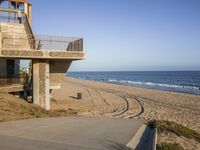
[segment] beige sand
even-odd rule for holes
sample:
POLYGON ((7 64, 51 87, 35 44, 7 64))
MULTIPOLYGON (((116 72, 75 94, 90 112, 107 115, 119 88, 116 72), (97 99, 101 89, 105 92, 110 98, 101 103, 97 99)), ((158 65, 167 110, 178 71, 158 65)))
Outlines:
MULTIPOLYGON (((200 96, 196 95, 162 91, 146 89, 141 88, 118 85, 84 80, 79 80, 72 78, 68 77, 64 79, 61 90, 54 90, 52 94, 53 98, 55 99, 52 103, 51 107, 54 109, 73 109, 79 113, 79 115, 90 116, 97 116, 119 118, 140 119, 146 121, 153 119, 173 121, 193 129, 200 132, 200 96), (83 100, 77 100, 76 98, 78 92, 82 92, 83 96, 83 100)), ((200 149, 200 143, 192 139, 188 139, 181 136, 174 135, 173 133, 164 134, 163 132, 158 135, 158 143, 166 142, 171 143, 178 143, 185 149, 189 150, 200 149)))
POLYGON ((79 113, 79 115, 94 116, 98 116, 120 118, 134 118, 141 119, 146 121, 152 119, 174 121, 178 123, 193 129, 200 132, 200 96, 196 95, 179 93, 146 89, 134 87, 104 83, 97 82, 84 80, 80 80, 68 77, 63 80, 62 87, 60 90, 53 90, 52 97, 57 101, 52 103, 52 109, 64 109, 69 108, 77 110, 79 113), (83 99, 81 100, 76 99, 78 91, 83 93, 83 99))

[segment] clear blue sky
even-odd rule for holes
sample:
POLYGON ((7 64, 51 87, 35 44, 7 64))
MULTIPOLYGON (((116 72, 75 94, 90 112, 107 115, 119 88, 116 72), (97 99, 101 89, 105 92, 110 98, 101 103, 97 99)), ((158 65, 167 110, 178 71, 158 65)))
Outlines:
POLYGON ((49 0, 35 0, 30 0, 33 5, 33 28, 34 32, 41 34, 72 36, 80 36, 84 38, 84 47, 86 54, 86 60, 74 62, 71 68, 71 71, 91 71, 124 70, 122 71, 131 70, 200 70, 200 0, 55 0, 57 1, 49 0))

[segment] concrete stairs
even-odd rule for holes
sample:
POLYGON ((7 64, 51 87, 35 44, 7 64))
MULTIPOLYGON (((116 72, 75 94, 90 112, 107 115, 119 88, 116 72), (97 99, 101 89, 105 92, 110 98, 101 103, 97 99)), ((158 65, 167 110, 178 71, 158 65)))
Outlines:
POLYGON ((30 49, 30 45, 28 39, 24 25, 25 24, 9 23, 1 22, 0 25, 0 27, 2 35, 2 48, 6 48, 7 50, 7 48, 18 49, 30 49))

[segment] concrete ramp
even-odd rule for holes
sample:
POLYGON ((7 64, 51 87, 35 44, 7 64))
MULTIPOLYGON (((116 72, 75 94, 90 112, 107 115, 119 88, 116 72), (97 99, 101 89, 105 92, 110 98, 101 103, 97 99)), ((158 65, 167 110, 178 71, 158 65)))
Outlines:
POLYGON ((0 126, 0 149, 6 149, 13 150, 17 149, 24 150, 54 150, 52 149, 61 150, 116 150, 129 149, 125 146, 132 138, 138 130, 142 125, 142 123, 136 120, 122 119, 115 119, 95 118, 73 117, 65 117, 61 118, 50 118, 32 119, 13 122, 1 123, 0 126))

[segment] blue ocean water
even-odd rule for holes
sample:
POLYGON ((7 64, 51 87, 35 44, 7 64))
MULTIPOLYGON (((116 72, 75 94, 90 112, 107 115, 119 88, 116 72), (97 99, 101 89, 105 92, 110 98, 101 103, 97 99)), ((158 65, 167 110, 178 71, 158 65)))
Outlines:
POLYGON ((187 93, 196 94, 200 95, 200 71, 131 71, 123 72, 117 71, 119 72, 70 72, 66 75, 80 79, 92 80, 110 83, 126 85, 132 86, 136 86, 146 88, 162 90, 180 92, 187 93))

